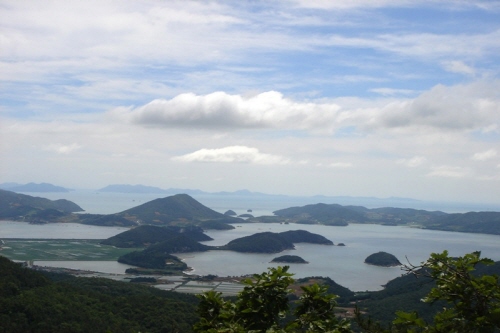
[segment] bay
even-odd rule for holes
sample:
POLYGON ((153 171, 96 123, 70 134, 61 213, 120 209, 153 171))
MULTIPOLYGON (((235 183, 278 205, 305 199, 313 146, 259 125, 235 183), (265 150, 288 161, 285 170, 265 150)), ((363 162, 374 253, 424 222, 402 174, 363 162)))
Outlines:
POLYGON ((404 273, 399 267, 380 267, 364 264, 365 258, 375 252, 383 251, 393 254, 403 263, 418 264, 428 258, 431 253, 448 250, 450 255, 459 256, 475 251, 482 251, 483 256, 500 261, 500 236, 426 230, 400 226, 390 226, 354 224, 344 227, 338 227, 315 225, 296 225, 251 223, 237 225, 236 229, 228 231, 206 231, 215 240, 203 243, 210 245, 223 245, 233 239, 263 231, 280 232, 290 230, 305 230, 325 236, 336 244, 343 243, 347 246, 332 246, 301 243, 296 244, 296 249, 282 252, 278 254, 253 254, 228 251, 216 251, 176 254, 195 270, 191 273, 202 275, 213 274, 221 276, 237 276, 263 272, 269 268, 284 264, 269 263, 274 258, 285 254, 299 255, 310 264, 290 264, 290 272, 294 273, 296 278, 315 276, 328 276, 336 282, 354 291, 379 290, 390 280, 404 273))
MULTIPOLYGON (((500 261, 500 236, 425 230, 406 227, 352 224, 346 227, 273 224, 247 224, 241 223, 236 229, 228 231, 206 231, 215 240, 205 243, 211 245, 223 245, 233 239, 264 231, 306 230, 323 235, 335 243, 345 243, 346 247, 308 244, 296 244, 296 249, 276 254, 249 254, 226 251, 213 251, 198 253, 177 254, 193 269, 193 274, 215 274, 221 276, 239 276, 245 274, 261 273, 269 267, 279 265, 269 263, 276 256, 287 254, 300 255, 310 264, 291 264, 290 270, 297 278, 309 276, 328 276, 338 283, 356 291, 373 290, 380 290, 383 284, 403 273, 398 267, 388 268, 372 266, 363 263, 368 255, 380 251, 392 253, 403 263, 408 259, 415 265, 427 259, 430 253, 448 250, 452 256, 456 256, 475 251, 482 251, 483 256, 500 261)), ((0 221, 0 238, 104 239, 127 230, 127 228, 90 226, 78 224, 57 224, 35 225, 18 222, 0 221)), ((75 202, 89 213, 106 214, 119 212, 163 196, 156 194, 109 193, 86 190, 79 190, 66 193, 40 193, 36 195, 54 200, 64 198, 75 202)), ((273 210, 307 204, 308 202, 299 203, 292 200, 269 200, 239 196, 228 196, 192 195, 200 202, 210 208, 222 213, 230 209, 235 210, 237 214, 244 214, 251 208, 253 216, 272 215, 273 210)), ((85 269, 95 271, 112 270, 107 273, 123 273, 126 267, 114 262, 72 262, 43 262, 48 266, 85 269)))
POLYGON ((5 238, 17 238, 28 239, 32 238, 47 239, 105 239, 130 229, 121 227, 105 227, 79 224, 77 223, 60 223, 38 224, 31 224, 24 222, 4 221, 0 221, 0 239, 5 238))

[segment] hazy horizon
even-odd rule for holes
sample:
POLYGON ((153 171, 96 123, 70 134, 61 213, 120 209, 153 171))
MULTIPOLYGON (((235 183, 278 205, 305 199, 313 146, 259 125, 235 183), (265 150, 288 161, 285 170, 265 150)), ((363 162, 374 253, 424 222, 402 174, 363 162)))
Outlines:
POLYGON ((141 184, 163 188, 199 189, 208 192, 247 190, 254 192, 295 196, 397 197, 431 201, 496 204, 500 202, 500 8, 500 2, 485 1, 371 0, 349 1, 293 0, 237 2, 163 1, 27 1, 4 0, 0 9, 0 182, 26 183, 36 180, 70 188, 100 189, 110 184, 141 184))

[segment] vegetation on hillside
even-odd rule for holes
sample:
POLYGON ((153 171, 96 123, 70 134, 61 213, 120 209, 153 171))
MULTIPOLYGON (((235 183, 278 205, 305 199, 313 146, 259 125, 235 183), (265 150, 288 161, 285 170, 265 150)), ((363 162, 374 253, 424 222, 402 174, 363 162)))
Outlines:
POLYGON ((193 325, 196 332, 326 332, 341 332, 350 333, 354 331, 378 333, 456 332, 493 333, 500 329, 500 288, 498 276, 500 264, 480 257, 480 253, 476 252, 452 259, 446 252, 431 255, 427 261, 419 265, 406 267, 409 274, 389 282, 383 291, 356 295, 328 278, 316 277, 296 280, 295 284, 286 266, 274 268, 245 280, 245 288, 236 299, 223 299, 219 293, 209 292, 200 296, 198 301, 195 297, 138 285, 97 278, 77 278, 66 275, 42 273, 24 268, 0 256, 0 332, 191 332, 193 325), (356 298, 359 309, 354 322, 338 318, 338 304, 346 305, 356 298), (292 297, 290 288, 297 285, 300 290, 299 297, 292 297), (337 298, 332 293, 342 296, 337 298))
POLYGON ((174 271, 179 272, 187 269, 187 265, 179 259, 171 254, 173 253, 196 252, 208 251, 211 247, 199 243, 188 237, 183 234, 178 234, 178 235, 167 240, 152 245, 141 251, 135 251, 119 257, 118 262, 145 268, 154 269, 161 269, 166 270, 165 274, 174 271))
POLYGON ((147 224, 168 224, 172 222, 184 220, 185 221, 190 221, 214 219, 228 219, 228 216, 217 212, 205 206, 186 194, 178 194, 164 198, 156 199, 135 207, 116 214, 125 218, 147 224))
POLYGON ((278 253, 288 249, 295 249, 293 243, 284 237, 276 233, 268 232, 264 232, 258 233, 252 235, 239 238, 231 241, 223 247, 220 247, 221 249, 234 251, 238 252, 269 253, 278 253))
POLYGON ((41 273, 25 268, 0 256, 0 331, 8 333, 29 332, 82 332, 152 332, 192 332, 192 326, 198 319, 195 309, 198 301, 194 296, 160 290, 140 285, 97 278, 76 278, 66 275, 50 274, 51 279, 41 273))
POLYGON ((0 190, 0 219, 7 219, 25 221, 27 222, 36 221, 52 222, 68 215, 73 212, 80 212, 84 210, 74 203, 65 199, 55 200, 51 200, 44 198, 30 196, 5 190, 0 190))
POLYGON ((143 225, 126 231, 111 237, 101 242, 102 244, 115 246, 121 248, 146 247, 156 243, 166 241, 182 234, 183 235, 195 241, 205 241, 212 240, 212 238, 203 233, 202 229, 198 227, 192 226, 185 227, 169 226, 160 227, 160 226, 143 225))
POLYGON ((288 230, 290 231, 281 232, 278 234, 293 243, 307 243, 327 245, 333 245, 333 242, 321 235, 317 234, 304 230, 288 230))

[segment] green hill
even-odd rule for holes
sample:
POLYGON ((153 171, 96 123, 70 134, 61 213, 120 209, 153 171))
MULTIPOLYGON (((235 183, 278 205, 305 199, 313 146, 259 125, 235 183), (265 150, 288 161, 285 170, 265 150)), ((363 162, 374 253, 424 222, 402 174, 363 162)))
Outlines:
MULTIPOLYGON (((74 212, 80 212, 84 210, 74 203, 65 199, 55 200, 55 201, 44 198, 27 195, 5 190, 0 190, 0 219, 6 219, 30 221, 36 219, 44 218, 51 219, 56 218, 56 219, 74 212)), ((50 222, 55 222, 51 220, 50 222)))
POLYGON ((164 291, 151 287, 99 278, 76 278, 68 275, 58 274, 46 275, 36 271, 22 267, 0 256, 0 332, 152 332, 193 332, 192 325, 198 321, 196 307, 199 302, 195 296, 179 293, 164 291))
POLYGON ((291 231, 282 232, 278 234, 293 243, 308 243, 328 245, 333 245, 333 242, 321 235, 316 234, 303 230, 289 230, 291 231))
POLYGON ((124 211, 116 214, 129 220, 136 221, 146 224, 168 224, 172 222, 190 222, 208 220, 215 220, 219 219, 227 221, 228 216, 217 212, 205 206, 186 194, 178 194, 173 196, 153 200, 136 207, 124 211))
POLYGON ((276 253, 295 248, 294 243, 308 243, 329 245, 333 245, 333 242, 320 235, 303 230, 293 230, 279 233, 267 232, 258 233, 233 240, 224 246, 218 248, 222 250, 230 250, 240 252, 263 253, 276 253))
POLYGON ((367 218, 361 213, 337 204, 329 204, 317 203, 319 204, 308 205, 301 207, 293 207, 274 211, 275 215, 289 219, 290 222, 310 224, 318 224, 331 225, 344 226, 351 222, 359 223, 363 223, 367 221, 367 218))
POLYGON ((149 269, 155 269, 162 273, 176 273, 178 274, 187 269, 187 265, 175 256, 170 253, 199 252, 210 250, 211 247, 199 243, 183 234, 177 234, 177 235, 164 241, 155 244, 141 251, 135 251, 124 255, 119 258, 118 262, 136 266, 149 269))
POLYGON ((280 263, 292 263, 307 264, 308 262, 301 257, 300 256, 292 255, 285 255, 278 257, 274 258, 271 262, 280 263))
POLYGON ((180 235, 184 235, 195 241, 205 241, 213 239, 203 233, 202 229, 198 227, 188 227, 166 226, 164 227, 147 225, 143 225, 126 231, 111 237, 101 242, 103 244, 123 248, 131 248, 144 247, 171 239, 180 235))
POLYGON ((452 231, 492 234, 500 235, 500 212, 470 212, 466 213, 448 214, 441 217, 426 225, 426 228, 430 229, 452 231))
POLYGON ((276 233, 268 232, 264 232, 242 237, 231 241, 226 245, 220 248, 222 249, 234 251, 239 252, 262 253, 278 253, 288 249, 295 249, 293 243, 284 237, 276 233))

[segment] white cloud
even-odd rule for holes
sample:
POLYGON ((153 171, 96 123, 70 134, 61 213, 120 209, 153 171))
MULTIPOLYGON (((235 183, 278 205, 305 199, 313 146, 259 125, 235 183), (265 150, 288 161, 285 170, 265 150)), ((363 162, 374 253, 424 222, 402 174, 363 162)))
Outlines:
POLYGON ((497 155, 497 151, 493 149, 491 149, 483 152, 475 153, 472 157, 473 160, 481 161, 485 161, 493 158, 497 155))
POLYGON ((420 156, 415 156, 409 159, 400 159, 396 162, 399 164, 401 164, 412 168, 420 166, 426 162, 428 160, 424 157, 420 156))
POLYGON ((172 158, 172 160, 183 162, 206 162, 229 163, 240 163, 263 164, 267 165, 278 164, 285 164, 289 163, 289 160, 281 156, 262 153, 256 148, 254 148, 243 146, 229 146, 224 148, 214 149, 201 149, 192 153, 172 158))
POLYGON ((222 128, 230 129, 247 128, 284 128, 318 130, 335 128, 340 107, 336 104, 297 102, 284 98, 282 94, 274 91, 270 91, 250 97, 245 97, 219 92, 201 96, 190 93, 179 95, 169 100, 155 100, 141 107, 129 111, 124 109, 112 111, 110 115, 141 125, 156 127, 192 127, 217 129, 222 128))
POLYGON ((460 61, 446 61, 442 63, 445 70, 450 71, 448 72, 463 74, 470 75, 474 75, 475 73, 475 69, 465 64, 464 62, 460 61))
POLYGON ((57 144, 51 144, 43 148, 45 150, 54 152, 58 154, 69 154, 81 148, 82 147, 80 144, 74 143, 69 145, 57 144))
POLYGON ((427 128, 432 128, 444 130, 478 130, 500 124, 500 99, 497 92, 500 88, 500 81, 477 81, 472 84, 451 86, 438 85, 420 95, 414 99, 396 101, 374 110, 370 113, 364 112, 357 112, 358 121, 364 121, 367 126, 374 128, 402 128, 406 127, 427 128))
POLYGON ((372 101, 373 107, 368 106, 370 102, 359 103, 360 107, 348 101, 295 101, 274 90, 252 96, 231 95, 224 92, 218 92, 205 95, 196 95, 192 93, 181 94, 169 100, 159 99, 140 107, 115 109, 107 114, 113 119, 143 126, 164 128, 183 127, 236 130, 241 129, 276 129, 299 130, 330 134, 343 127, 353 127, 359 130, 414 128, 420 130, 424 128, 433 131, 468 131, 475 130, 484 131, 494 129, 500 126, 500 99, 497 92, 500 88, 500 81, 477 81, 471 84, 451 86, 438 85, 412 99, 392 99, 380 102, 372 101))

